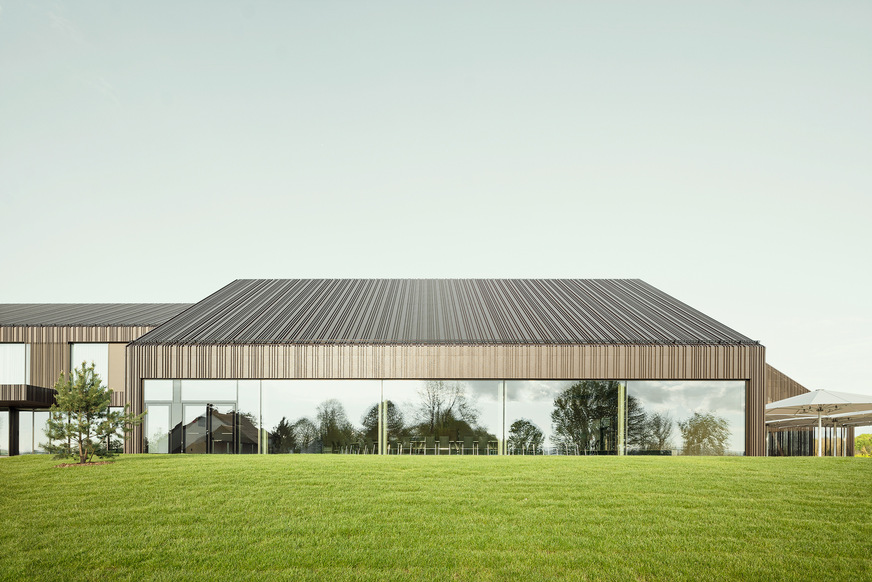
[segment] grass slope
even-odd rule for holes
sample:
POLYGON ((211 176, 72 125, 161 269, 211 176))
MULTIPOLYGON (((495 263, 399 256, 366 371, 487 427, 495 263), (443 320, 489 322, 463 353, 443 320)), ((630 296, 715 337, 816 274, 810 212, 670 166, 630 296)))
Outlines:
POLYGON ((210 580, 703 580, 872 580, 872 459, 793 458, 495 457, 258 456, 122 456, 112 465, 55 469, 57 462, 41 455, 0 459, 0 580, 191 580, 204 575, 210 580))

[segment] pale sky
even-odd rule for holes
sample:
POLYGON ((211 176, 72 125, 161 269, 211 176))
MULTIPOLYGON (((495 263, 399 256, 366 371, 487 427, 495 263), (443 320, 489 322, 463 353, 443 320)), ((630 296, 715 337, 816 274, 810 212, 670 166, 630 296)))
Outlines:
POLYGON ((0 2, 0 302, 195 302, 237 277, 487 277, 640 278, 764 344, 771 364, 810 388, 872 393, 870 275, 872 179, 872 3, 866 2, 312 2, 0 2))

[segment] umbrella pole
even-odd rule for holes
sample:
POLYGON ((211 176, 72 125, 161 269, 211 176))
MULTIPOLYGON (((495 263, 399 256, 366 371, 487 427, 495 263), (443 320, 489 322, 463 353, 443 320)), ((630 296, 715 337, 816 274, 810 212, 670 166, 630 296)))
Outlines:
POLYGON ((822 426, 821 412, 819 409, 818 414, 818 457, 822 457, 822 437, 823 439, 822 426))

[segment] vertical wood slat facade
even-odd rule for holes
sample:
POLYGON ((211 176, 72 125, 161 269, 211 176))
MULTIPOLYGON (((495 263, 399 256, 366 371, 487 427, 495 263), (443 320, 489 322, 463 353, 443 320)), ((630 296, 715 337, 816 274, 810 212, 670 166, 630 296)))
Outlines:
POLYGON ((765 373, 765 383, 766 387, 765 404, 769 404, 783 399, 809 392, 808 389, 767 363, 765 373))
MULTIPOLYGON (((284 345, 276 344, 238 345, 146 345, 128 346, 125 397, 135 413, 143 411, 142 380, 200 378, 229 379, 559 379, 644 380, 741 380, 746 382, 746 415, 745 438, 747 455, 764 455, 765 347, 758 345, 364 345, 284 345)), ((139 427, 125 446, 128 452, 141 452, 142 431, 139 427)))
POLYGON ((27 343, 30 347, 30 385, 52 389, 62 372, 67 373, 71 368, 70 343, 108 343, 110 358, 109 378, 102 379, 113 390, 112 399, 112 406, 123 406, 126 401, 124 395, 126 345, 153 329, 154 326, 0 326, 0 343, 27 343))

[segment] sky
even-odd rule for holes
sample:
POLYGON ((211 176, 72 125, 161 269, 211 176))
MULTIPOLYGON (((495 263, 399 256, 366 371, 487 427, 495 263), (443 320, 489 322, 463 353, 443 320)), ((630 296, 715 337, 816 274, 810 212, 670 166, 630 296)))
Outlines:
POLYGON ((870 291, 872 185, 872 5, 868 2, 336 2, 0 2, 0 302, 194 302, 237 278, 404 277, 640 278, 765 345, 768 362, 807 387, 872 394, 867 366, 872 350, 870 291))

